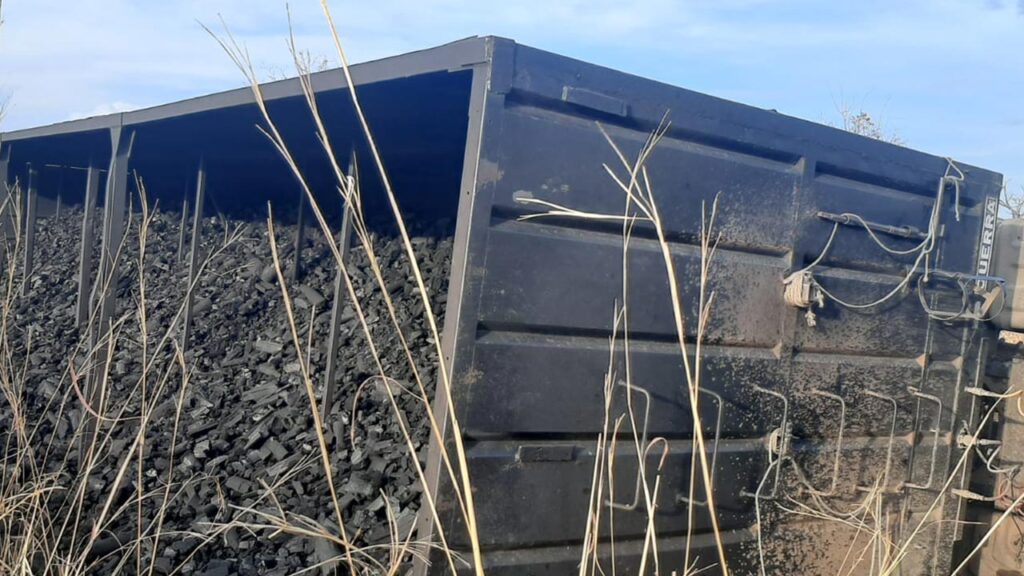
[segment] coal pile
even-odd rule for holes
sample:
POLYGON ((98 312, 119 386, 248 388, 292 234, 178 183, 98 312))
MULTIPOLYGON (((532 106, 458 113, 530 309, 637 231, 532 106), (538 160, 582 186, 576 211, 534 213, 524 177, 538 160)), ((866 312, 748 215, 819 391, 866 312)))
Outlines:
MULTIPOLYGON (((188 284, 187 239, 183 257, 178 254, 180 214, 157 211, 146 228, 145 252, 140 263, 140 214, 134 213, 119 263, 121 278, 116 290, 115 341, 108 363, 104 346, 89 354, 88 338, 75 322, 82 212, 68 208, 60 215, 37 223, 36 265, 26 295, 14 300, 8 335, 14 357, 25 362, 24 410, 46 448, 33 455, 40 469, 59 477, 65 487, 85 483, 78 540, 60 544, 68 550, 79 550, 108 500, 112 506, 89 554, 89 573, 135 573, 138 565, 157 574, 288 574, 320 564, 322 573, 346 573, 344 559, 333 568, 324 561, 343 558, 341 549, 325 540, 255 528, 281 520, 338 534, 337 520, 321 461, 315 423, 271 255, 265 223, 204 217, 200 261, 206 262, 195 288, 191 339, 180 348, 188 375, 186 387, 174 343, 182 343, 179 316, 188 284), (103 414, 94 467, 77 447, 88 408, 72 381, 83 385, 89 365, 107 366, 108 393, 92 410, 103 414), (150 532, 137 547, 137 497, 141 492, 143 527, 150 532), (142 466, 134 446, 142 422, 145 427, 142 466), (119 484, 115 478, 127 458, 129 463, 119 484), (161 521, 159 542, 154 536, 161 521)), ((335 401, 324 426, 335 486, 347 533, 357 547, 389 543, 389 513, 405 538, 417 517, 422 489, 352 302, 343 294, 335 401)), ((376 285, 365 251, 355 241, 346 265, 420 460, 424 459, 430 431, 414 376, 384 302, 386 292, 394 301, 399 328, 408 343, 422 381, 431 397, 437 376, 437 353, 400 239, 380 231, 371 240, 387 285, 384 292, 376 285)), ((319 404, 322 392, 336 266, 328 244, 318 230, 307 229, 298 279, 293 280, 295 226, 277 226, 276 239, 301 341, 301 356, 307 357, 319 404)), ((414 231, 413 244, 441 326, 443 321, 452 246, 450 225, 442 223, 414 231)), ((56 516, 74 508, 74 493, 69 490, 52 495, 47 506, 56 516)), ((14 425, 10 405, 0 405, 0 430, 14 425)), ((99 222, 92 274, 99 258, 99 222)))

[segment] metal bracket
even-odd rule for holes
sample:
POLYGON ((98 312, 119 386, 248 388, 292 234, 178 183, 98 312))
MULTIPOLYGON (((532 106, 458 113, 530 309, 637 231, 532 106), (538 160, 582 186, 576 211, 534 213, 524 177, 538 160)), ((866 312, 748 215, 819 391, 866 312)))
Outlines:
MULTIPOLYGON (((931 488, 933 482, 939 444, 940 428, 939 422, 941 418, 943 410, 943 405, 941 399, 933 395, 921 392, 919 388, 909 387, 908 391, 919 399, 933 402, 937 407, 935 426, 933 430, 933 443, 930 462, 928 479, 925 484, 907 482, 905 485, 906 488, 927 490, 931 488)), ((910 469, 909 474, 911 477, 914 471, 910 469)))
POLYGON ((562 101, 580 106, 600 112, 625 118, 629 116, 629 105, 623 100, 605 94, 582 88, 567 85, 563 87, 561 97, 562 101))
POLYGON ((635 391, 639 393, 644 397, 645 403, 643 423, 640 446, 642 450, 638 457, 638 469, 636 475, 635 491, 633 501, 629 504, 617 503, 606 499, 606 505, 612 508, 628 511, 634 511, 639 507, 640 497, 642 489, 642 483, 641 466, 646 466, 646 457, 648 430, 649 415, 651 402, 651 397, 649 392, 641 387, 629 384, 625 382, 620 382, 616 385, 625 388, 629 391, 635 391))
POLYGON ((809 393, 833 400, 839 403, 840 407, 840 420, 838 434, 836 440, 835 457, 834 457, 832 477, 828 490, 818 490, 812 487, 810 490, 813 494, 820 496, 831 496, 835 494, 838 482, 842 450, 842 444, 844 435, 846 420, 846 404, 844 399, 839 395, 829 392, 816 389, 812 389, 809 393))
POLYGON ((783 415, 779 427, 773 430, 767 437, 766 447, 769 458, 769 465, 776 464, 772 489, 770 496, 761 496, 761 486, 754 495, 745 490, 741 491, 741 495, 762 499, 774 499, 777 495, 781 477, 781 461, 786 457, 789 446, 790 427, 788 415, 789 409, 788 399, 782 394, 776 391, 764 388, 758 385, 752 385, 755 391, 778 398, 783 404, 783 415))
POLYGON ((951 494, 961 499, 982 502, 995 502, 999 498, 995 496, 987 496, 965 489, 952 489, 951 494))
POLYGON ((718 405, 714 436, 714 448, 712 453, 711 464, 710 478, 712 486, 705 488, 705 500, 692 500, 687 496, 680 494, 677 498, 677 502, 685 504, 691 504, 702 507, 707 506, 707 492, 714 489, 715 481, 715 473, 717 469, 717 458, 719 450, 720 438, 720 434, 723 412, 723 398, 718 393, 700 387, 699 392, 707 394, 716 400, 718 405))
POLYGON ((922 240, 928 236, 923 232, 915 227, 907 226, 897 226, 872 222, 863 219, 853 214, 848 213, 838 214, 822 211, 818 211, 816 217, 843 225, 851 226, 860 225, 874 232, 879 232, 898 237, 922 240))
POLYGON ((978 397, 984 397, 997 399, 1001 399, 1006 397, 1006 395, 991 391, 978 387, 965 387, 964 391, 978 397))
MULTIPOLYGON (((898 403, 892 396, 885 395, 869 390, 863 392, 868 396, 884 401, 890 404, 892 408, 892 418, 887 449, 886 462, 881 478, 881 483, 875 482, 884 490, 888 490, 888 480, 890 474, 898 412, 898 403)), ((863 491, 869 491, 873 489, 871 486, 858 486, 857 489, 863 491)))

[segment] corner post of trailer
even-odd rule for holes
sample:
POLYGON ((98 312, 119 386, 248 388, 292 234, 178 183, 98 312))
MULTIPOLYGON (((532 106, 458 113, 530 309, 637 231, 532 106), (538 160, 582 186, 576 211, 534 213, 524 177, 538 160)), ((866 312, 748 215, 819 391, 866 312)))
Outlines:
MULTIPOLYGON (((481 160, 488 123, 487 110, 499 110, 504 107, 504 100, 514 73, 515 63, 515 45, 511 41, 497 38, 486 38, 485 56, 480 61, 465 65, 473 71, 468 112, 469 117, 464 155, 448 292, 449 296, 442 333, 442 357, 438 361, 444 363, 451 383, 454 379, 453 371, 456 366, 457 344, 464 314, 467 320, 475 314, 473 310, 464 310, 463 294, 472 278, 467 271, 474 257, 470 252, 469 240, 472 228, 487 225, 473 220, 490 211, 477 208, 481 160)), ((445 383, 438 381, 432 408, 438 419, 439 430, 430 437, 425 474, 426 484, 423 489, 437 502, 443 484, 441 450, 445 449, 438 440, 445 442, 449 435, 450 419, 454 407, 450 406, 442 389, 445 383)), ((426 541, 436 541, 436 531, 446 529, 436 525, 430 514, 422 514, 417 523, 417 534, 426 541)), ((415 560, 411 574, 415 576, 428 576, 432 562, 442 562, 441 557, 432 557, 415 560)))

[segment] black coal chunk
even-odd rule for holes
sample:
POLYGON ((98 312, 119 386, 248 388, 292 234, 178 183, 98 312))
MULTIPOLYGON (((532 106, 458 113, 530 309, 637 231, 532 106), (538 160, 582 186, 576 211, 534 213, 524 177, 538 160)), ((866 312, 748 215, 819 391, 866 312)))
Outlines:
MULTIPOLYGON (((200 257, 212 256, 195 285, 190 342, 181 343, 180 315, 188 284, 188 224, 185 257, 178 258, 181 214, 156 210, 146 228, 145 253, 140 253, 141 216, 136 198, 118 264, 120 282, 113 288, 118 322, 112 350, 87 356, 88 333, 77 326, 76 311, 83 210, 65 205, 59 217, 40 218, 36 232, 36 266, 26 295, 15 300, 8 329, 15 365, 27 367, 30 383, 20 416, 39 426, 34 435, 54 444, 35 453, 37 469, 72 487, 84 458, 92 458, 77 534, 88 534, 110 496, 113 510, 89 553, 98 575, 116 569, 133 574, 135 563, 132 541, 137 530, 137 495, 142 494, 141 516, 146 527, 162 522, 156 551, 150 538, 143 546, 144 571, 222 576, 238 574, 290 574, 322 563, 321 573, 344 573, 340 550, 328 540, 276 535, 272 529, 251 528, 282 516, 291 523, 315 523, 339 535, 328 480, 332 481, 348 532, 357 547, 382 543, 389 537, 388 517, 395 518, 404 538, 418 515, 420 488, 398 422, 405 420, 417 451, 429 444, 430 432, 422 401, 402 391, 396 397, 401 415, 396 415, 379 378, 378 359, 390 380, 412 391, 418 376, 432 396, 437 372, 437 350, 401 239, 383 227, 371 233, 384 285, 380 286, 363 247, 355 241, 345 263, 359 302, 358 310, 343 286, 337 351, 336 394, 323 428, 331 475, 324 472, 306 380, 308 375, 320 410, 337 268, 329 244, 315 228, 307 229, 299 279, 291 280, 295 226, 277 225, 277 240, 301 350, 296 348, 271 255, 267 230, 263 223, 224 216, 200 219, 200 257), (77 431, 93 410, 104 410, 94 451, 79 450, 77 431), (84 405, 87 366, 94 365, 105 387, 101 405, 84 405), (373 359, 358 313, 365 319, 381 358, 373 359), (80 395, 70 387, 68 360, 73 359, 80 395), (405 337, 416 363, 410 367, 399 336, 405 337)), ((418 262, 438 326, 443 325, 453 241, 449 226, 410 223, 418 262)), ((57 490, 48 501, 53 515, 66 514, 76 500, 57 490)), ((97 278, 102 213, 96 213, 90 277, 97 278)), ((9 430, 14 419, 9 405, 0 401, 0 430, 9 430)))

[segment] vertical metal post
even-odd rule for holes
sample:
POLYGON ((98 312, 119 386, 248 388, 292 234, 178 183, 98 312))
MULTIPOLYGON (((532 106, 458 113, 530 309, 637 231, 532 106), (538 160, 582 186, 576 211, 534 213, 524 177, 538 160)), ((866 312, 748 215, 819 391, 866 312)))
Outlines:
POLYGON ((296 282, 301 276, 301 262, 302 248, 304 240, 305 214, 306 198, 305 190, 300 187, 298 204, 297 228, 295 233, 294 258, 291 281, 296 282))
POLYGON ((6 196, 9 184, 9 173, 11 149, 10 145, 4 145, 0 140, 0 195, 6 196))
POLYGON ((87 325, 90 308, 90 299, 92 279, 91 275, 94 238, 94 216, 97 200, 100 176, 101 171, 90 161, 87 173, 84 213, 82 223, 81 246, 79 268, 79 288, 77 298, 77 308, 76 315, 77 325, 81 328, 87 325))
MULTIPOLYGON (((88 350, 99 358, 105 358, 107 353, 97 348, 110 327, 110 321, 116 306, 116 297, 119 280, 117 262, 121 247, 127 201, 128 166, 135 135, 133 131, 124 135, 122 126, 110 128, 112 152, 107 177, 104 199, 104 215, 100 259, 96 281, 92 289, 86 311, 92 303, 99 303, 99 313, 94 324, 89 331, 88 350)), ((102 390, 98 383, 102 378, 96 371, 104 369, 100 362, 92 362, 93 368, 87 371, 86 394, 90 407, 99 408, 102 402, 102 390)), ((81 437, 80 458, 84 460, 85 455, 92 443, 97 430, 97 421, 92 417, 84 416, 84 432, 81 437)), ((110 347, 114 344, 108 340, 106 345, 110 347)))
POLYGON ((199 166, 197 178, 196 192, 191 239, 188 283, 186 296, 184 320, 182 334, 182 347, 187 349, 192 323, 192 312, 194 296, 192 288, 198 272, 199 262, 199 247, 201 232, 201 220, 203 211, 206 180, 206 172, 204 163, 201 159, 199 166))
POLYGON ((59 220, 61 214, 62 202, 62 198, 64 190, 66 167, 62 165, 58 167, 59 174, 56 201, 55 216, 55 220, 59 220))
POLYGON ((10 195, 9 173, 10 167, 11 145, 5 145, 0 140, 0 205, 7 201, 7 205, 4 209, 4 217, 3 222, 0 222, 0 234, 8 234, 13 235, 16 228, 14 218, 15 211, 14 200, 10 195))
MULTIPOLYGON (((334 295, 332 305, 328 342, 327 361, 321 408, 322 419, 326 425, 327 419, 334 401, 336 384, 335 379, 337 356, 339 327, 346 293, 343 282, 343 268, 347 261, 351 244, 352 228, 351 202, 345 202, 342 223, 338 245, 341 257, 334 283, 334 295)), ((355 156, 353 151, 349 167, 348 180, 349 191, 355 189, 358 185, 358 176, 356 170, 355 156)))
POLYGON ((34 260, 35 231, 38 194, 39 173, 37 168, 31 164, 27 164, 28 172, 25 209, 26 213, 25 220, 25 245, 24 249, 22 295, 27 294, 30 286, 30 280, 33 270, 34 260))
POLYGON ((111 128, 111 136, 113 153, 108 174, 105 198, 102 248, 97 287, 102 289, 99 298, 101 302, 97 327, 101 334, 109 328, 108 324, 115 310, 118 280, 117 257, 120 251, 125 222, 125 213, 127 202, 128 164, 134 139, 134 132, 122 135, 122 127, 111 128))
POLYGON ((181 262, 184 256, 184 241, 186 233, 189 211, 189 200, 186 194, 183 200, 182 207, 182 212, 180 221, 177 254, 178 261, 181 262))

